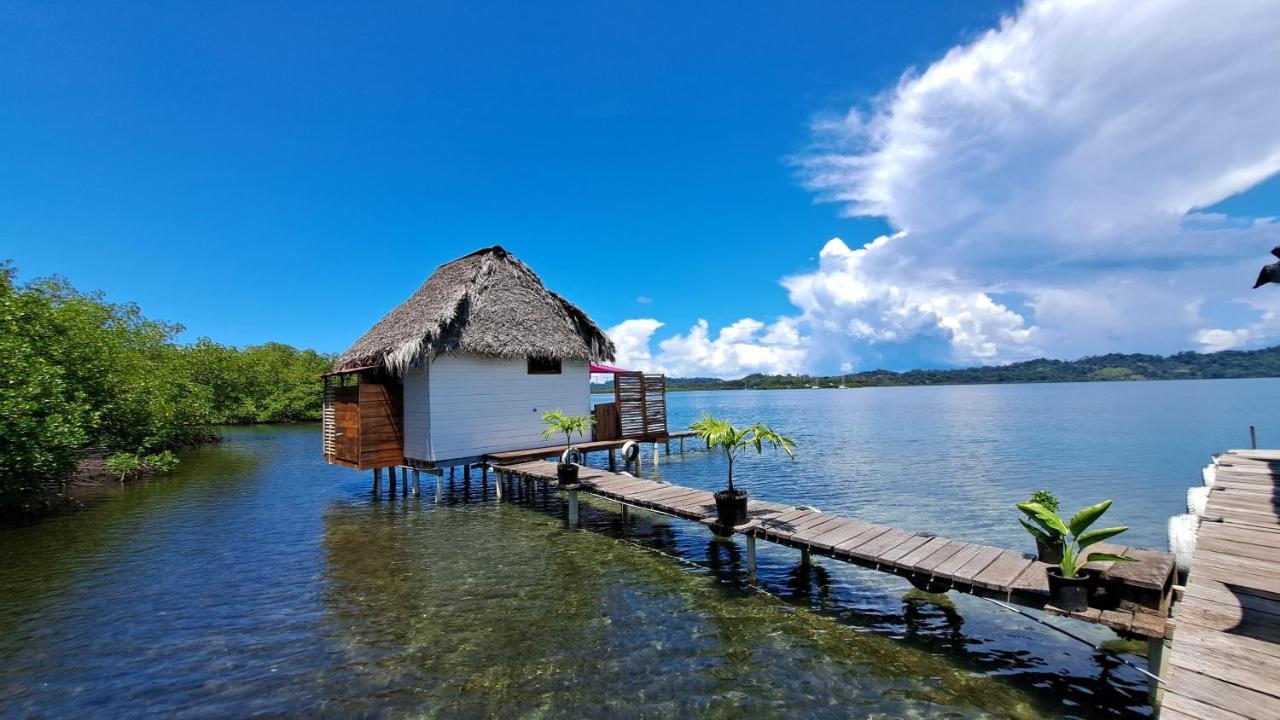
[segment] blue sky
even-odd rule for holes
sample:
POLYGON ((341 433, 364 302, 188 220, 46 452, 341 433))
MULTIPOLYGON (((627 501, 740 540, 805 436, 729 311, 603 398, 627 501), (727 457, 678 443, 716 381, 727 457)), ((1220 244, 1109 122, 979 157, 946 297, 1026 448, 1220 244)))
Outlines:
POLYGON ((1279 309, 1244 292, 1203 292, 1209 286, 1247 285, 1280 237, 1263 218, 1280 214, 1280 141, 1262 122, 1235 121, 1246 112, 1267 116, 1263 89, 1245 86, 1276 68, 1271 21, 1228 11, 1208 20, 1183 11, 1144 17, 1120 4, 1066 11, 1057 2, 1019 3, 639 3, 220 4, 105 3, 83 6, 17 2, 0 5, 0 253, 28 278, 53 273, 188 327, 188 335, 238 345, 271 340, 338 352, 417 286, 436 265, 485 245, 504 244, 613 333, 625 361, 682 375, 999 363, 1034 356, 1259 346, 1280 338, 1279 309), (1127 21, 1161 30, 1125 39, 1150 62, 1106 53, 1089 63, 1073 56, 1127 21), (1161 109, 1188 107, 1182 87, 1206 104, 1173 124, 1161 109), (1207 37, 1177 40, 1176 26, 1194 21, 1207 37), (1180 56, 1209 69, 1185 81, 1180 56), (1107 127, 1126 151, 1105 145, 1107 127), (1041 97, 1074 101, 1046 108, 1041 97))

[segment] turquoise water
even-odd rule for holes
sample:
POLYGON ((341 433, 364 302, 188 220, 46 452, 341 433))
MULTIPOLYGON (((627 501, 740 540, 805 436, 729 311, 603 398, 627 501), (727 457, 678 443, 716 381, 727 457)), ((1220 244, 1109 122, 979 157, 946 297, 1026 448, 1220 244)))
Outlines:
MULTIPOLYGON (((317 426, 228 430, 225 443, 186 454, 179 470, 39 524, 0 531, 0 715, 8 717, 239 717, 253 715, 432 717, 1149 717, 1142 676, 1112 659, 969 595, 923 596, 898 579, 828 561, 804 569, 794 551, 761 545, 761 593, 745 586, 742 544, 717 542, 699 525, 639 514, 625 524, 607 502, 585 507, 583 532, 564 528, 562 504, 552 492, 501 504, 479 482, 446 484, 444 497, 371 501, 368 475, 322 464, 317 426)), ((1113 519, 1131 525, 1128 542, 1163 548, 1165 518, 1177 512, 1209 453, 1247 444, 1249 423, 1259 426, 1260 445, 1280 429, 1276 380, 694 393, 669 396, 673 426, 708 411, 744 421, 764 418, 801 441, 795 462, 769 455, 739 464, 741 483, 761 498, 814 505, 885 523, 1011 547, 1027 546, 1009 506, 1035 488, 1052 487, 1071 507, 1113 496, 1113 519)), ((679 483, 715 487, 724 470, 720 457, 692 451, 645 471, 679 483)), ((1099 628, 1071 623, 1072 630, 1100 641, 1111 637, 1099 628)))

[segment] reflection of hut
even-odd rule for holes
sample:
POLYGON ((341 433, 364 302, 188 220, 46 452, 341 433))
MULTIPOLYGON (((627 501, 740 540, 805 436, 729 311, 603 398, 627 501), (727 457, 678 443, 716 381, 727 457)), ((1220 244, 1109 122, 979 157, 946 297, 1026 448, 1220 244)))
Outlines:
MULTIPOLYGON (((613 359, 614 346, 604 332, 576 306, 545 288, 533 271, 502 248, 492 246, 440 266, 413 295, 376 324, 335 362, 334 370, 326 376, 325 421, 325 460, 359 469, 408 465, 438 467, 476 462, 491 453, 544 446, 542 414, 550 409, 578 415, 590 413, 590 364, 613 359)), ((628 391, 617 396, 626 407, 648 408, 641 376, 638 397, 632 380, 623 380, 628 391)))

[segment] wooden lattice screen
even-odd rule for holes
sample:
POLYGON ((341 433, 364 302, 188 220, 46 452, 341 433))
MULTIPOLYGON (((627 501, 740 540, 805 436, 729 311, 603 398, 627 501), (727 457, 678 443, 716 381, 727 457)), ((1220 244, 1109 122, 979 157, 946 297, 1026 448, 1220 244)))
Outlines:
POLYGON ((622 438, 654 438, 667 436, 665 397, 665 379, 663 375, 633 372, 614 374, 615 398, 622 438))
POLYGON ((323 452, 326 462, 332 463, 335 452, 335 442, 334 391, 331 377, 324 376, 322 414, 322 434, 323 452))

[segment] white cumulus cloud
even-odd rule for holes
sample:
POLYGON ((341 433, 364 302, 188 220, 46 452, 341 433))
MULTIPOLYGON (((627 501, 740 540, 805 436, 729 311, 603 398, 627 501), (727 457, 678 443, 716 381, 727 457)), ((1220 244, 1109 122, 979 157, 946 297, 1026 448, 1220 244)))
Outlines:
POLYGON ((1280 8, 1262 0, 1123 2, 1116 0, 1030 0, 996 27, 925 67, 908 71, 880 97, 815 123, 814 145, 796 161, 806 185, 850 215, 884 217, 895 231, 865 244, 829 240, 811 270, 780 280, 797 312, 771 324, 745 318, 714 333, 704 321, 648 350, 658 326, 623 324, 614 329, 635 341, 635 356, 675 374, 733 375, 748 372, 1007 362, 1040 355, 1068 358, 1107 352, 1165 352, 1255 347, 1280 340, 1280 298, 1273 287, 1249 289, 1268 248, 1280 243, 1276 207, 1258 217, 1234 217, 1202 210, 1280 173, 1280 8))
MULTIPOLYGON (((1280 227, 1267 218, 1231 218, 1196 212, 1280 172, 1280 95, 1273 90, 1280 73, 1280 11, 1270 2, 1138 2, 1034 0, 972 43, 955 48, 922 72, 907 72, 897 86, 869 106, 817 123, 815 150, 800 160, 807 185, 851 214, 882 216, 901 231, 882 246, 874 243, 825 290, 801 305, 807 314, 844 324, 850 337, 900 341, 940 328, 948 331, 955 360, 1013 359, 1036 347, 1054 355, 1093 351, 1154 349, 1143 342, 1179 349, 1203 340, 1196 315, 1178 309, 1199 301, 1242 297, 1250 291, 1245 262, 1280 240, 1280 227), (1034 315, 1024 320, 992 298, 1005 293, 1020 294, 1034 315), (1229 266, 1245 275, 1216 273, 1214 266, 1229 266)), ((1221 347, 1223 336, 1215 335, 1204 347, 1221 347)), ((809 290, 789 285, 793 298, 809 290)))
POLYGON ((783 319, 769 325, 748 317, 723 328, 712 338, 707 320, 699 320, 689 331, 660 341, 656 355, 649 350, 652 335, 664 324, 652 319, 632 319, 624 321, 606 331, 615 343, 617 364, 625 368, 659 372, 678 377, 710 376, 728 378, 754 373, 782 374, 800 372, 805 366, 805 342, 790 319, 783 319))

